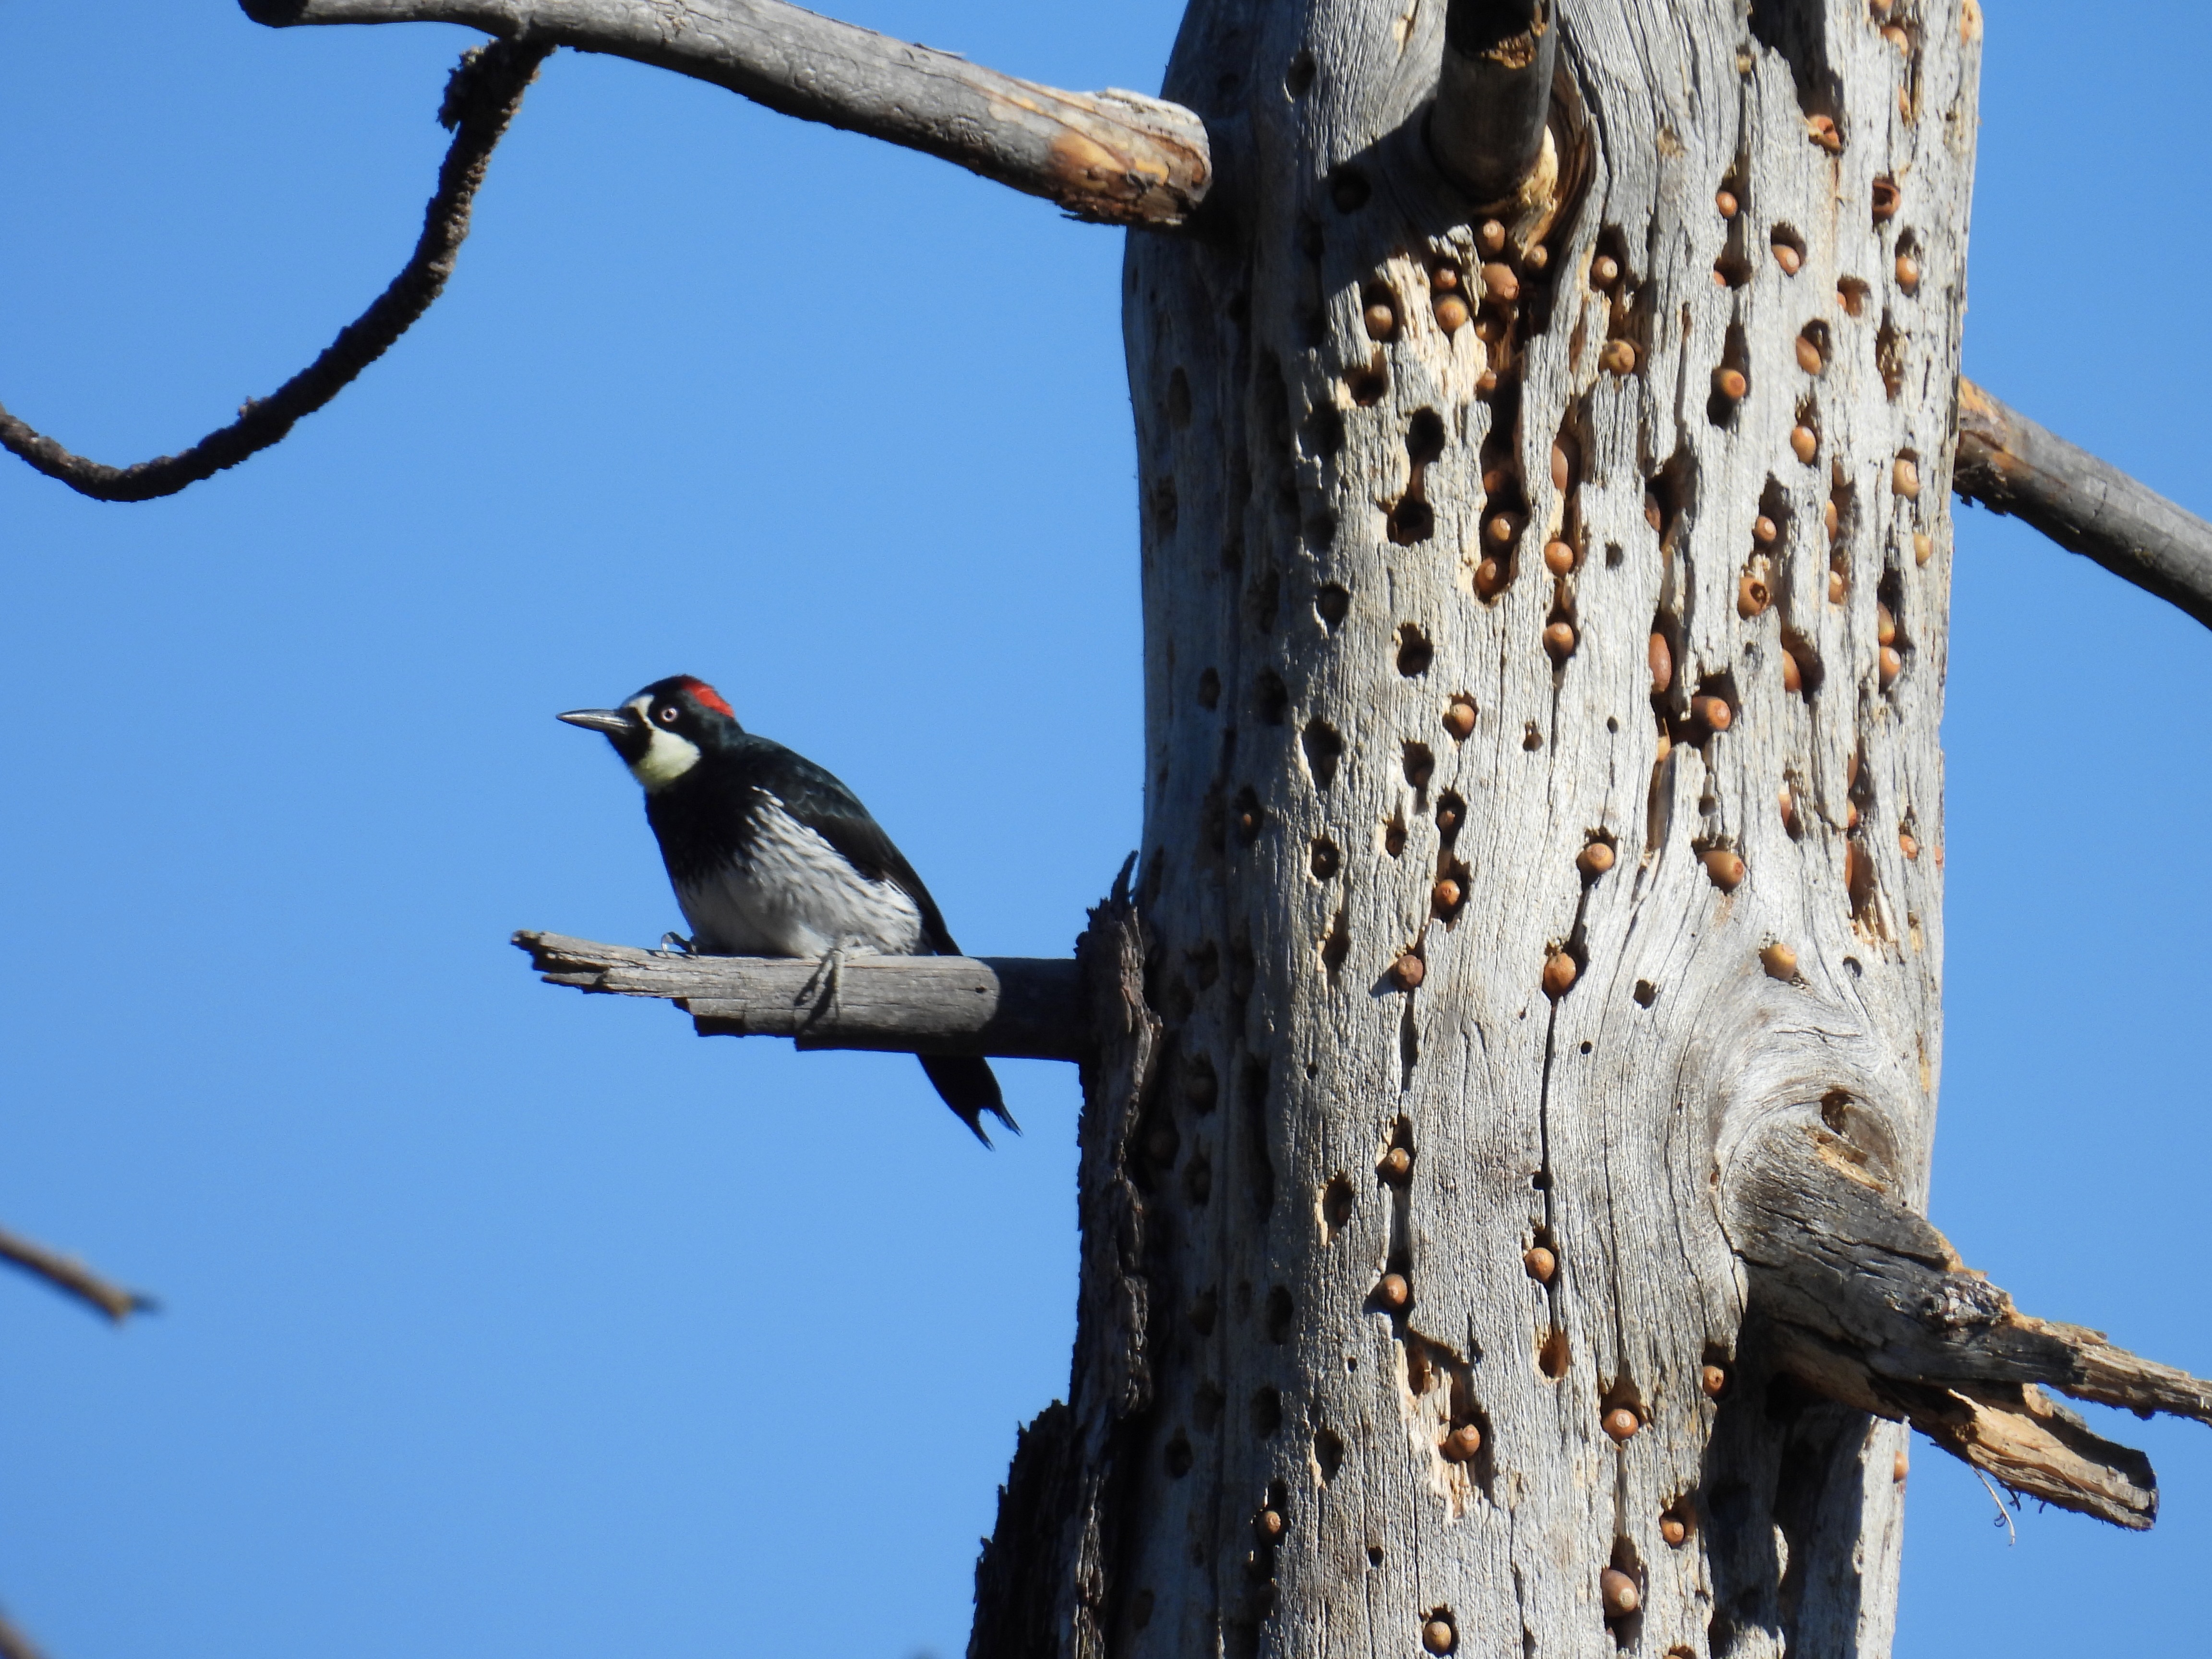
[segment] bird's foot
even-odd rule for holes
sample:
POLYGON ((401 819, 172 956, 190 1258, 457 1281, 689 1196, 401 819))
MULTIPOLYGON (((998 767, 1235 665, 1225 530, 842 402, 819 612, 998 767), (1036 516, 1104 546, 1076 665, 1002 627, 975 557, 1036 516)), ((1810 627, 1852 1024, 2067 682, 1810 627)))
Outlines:
POLYGON ((836 1012, 843 968, 851 953, 842 945, 831 947, 818 959, 814 971, 793 1000, 795 1007, 812 1004, 804 1023, 807 1027, 836 1012))
POLYGON ((688 957, 696 954, 692 941, 671 930, 664 933, 658 947, 659 953, 688 957))

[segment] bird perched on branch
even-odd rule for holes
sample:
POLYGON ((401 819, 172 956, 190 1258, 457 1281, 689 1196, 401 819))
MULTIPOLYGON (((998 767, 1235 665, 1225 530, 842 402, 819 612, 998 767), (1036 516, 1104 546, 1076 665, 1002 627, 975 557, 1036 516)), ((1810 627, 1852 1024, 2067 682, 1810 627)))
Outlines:
MULTIPOLYGON (((935 902, 905 858, 852 793, 830 773, 781 745, 744 731, 725 698, 701 679, 678 675, 649 684, 617 708, 574 710, 557 716, 562 721, 604 733, 644 788, 647 816, 692 936, 684 948, 702 954, 816 958, 822 966, 802 994, 833 1004, 842 963, 848 954, 959 955, 935 902)), ((939 1095, 988 1146, 981 1120, 987 1110, 1018 1133, 988 1061, 979 1057, 918 1055, 939 1095)))

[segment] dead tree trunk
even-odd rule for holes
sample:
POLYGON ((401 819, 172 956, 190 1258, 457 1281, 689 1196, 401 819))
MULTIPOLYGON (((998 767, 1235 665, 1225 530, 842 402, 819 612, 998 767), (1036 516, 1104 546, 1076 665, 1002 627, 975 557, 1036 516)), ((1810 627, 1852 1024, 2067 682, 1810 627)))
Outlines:
MULTIPOLYGON (((1806 1268, 1753 1196, 1784 1149, 1817 1131, 1843 1187, 1900 1216, 1924 1194, 1940 1058, 1942 690, 1954 441, 1979 27, 1972 0, 1869 10, 1863 0, 1736 7, 1650 0, 1561 7, 1549 149, 1517 198, 1470 201, 1440 169, 1435 113, 1444 7, 1198 0, 1183 27, 1164 94, 1201 113, 1237 197, 1201 236, 1131 240, 1124 307, 1142 477, 1147 685, 1146 987, 1167 1046, 1130 1167, 1143 1210, 1149 1410, 1127 1422, 1100 1515, 1106 1583, 1054 1636, 1061 1653, 1340 1655, 1883 1654, 1894 1614, 1905 1438, 1863 1358, 1881 1333, 1826 1331, 1842 1379, 1772 1336, 1806 1268)), ((2016 1371, 1990 1378, 2006 1424, 2035 1425, 2016 1371)), ((1942 1373, 1913 1377, 1952 1407, 1942 1373)))

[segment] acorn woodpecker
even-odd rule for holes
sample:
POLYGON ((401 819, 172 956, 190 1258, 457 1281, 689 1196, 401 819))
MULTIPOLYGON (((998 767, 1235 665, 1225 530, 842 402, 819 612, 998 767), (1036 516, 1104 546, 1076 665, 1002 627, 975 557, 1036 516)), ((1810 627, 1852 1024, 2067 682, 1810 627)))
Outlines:
MULTIPOLYGON (((834 999, 838 969, 847 954, 960 954, 934 902, 908 863, 853 793, 830 773, 779 744, 744 731, 725 698, 701 679, 678 675, 653 683, 615 708, 563 712, 561 721, 603 732, 644 788, 647 817, 692 936, 686 947, 701 954, 814 957, 823 963, 815 981, 834 999)), ((979 1057, 920 1055, 922 1067, 945 1103, 988 1146, 981 1115, 987 1110, 1018 1133, 988 1061, 979 1057)))

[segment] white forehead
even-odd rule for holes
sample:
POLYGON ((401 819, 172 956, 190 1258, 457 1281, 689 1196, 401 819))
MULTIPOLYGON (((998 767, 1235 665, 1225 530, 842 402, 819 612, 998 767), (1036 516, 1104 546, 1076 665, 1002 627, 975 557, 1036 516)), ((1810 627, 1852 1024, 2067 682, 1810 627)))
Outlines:
POLYGON ((629 700, 625 705, 646 721, 650 735, 646 753, 629 769, 647 791, 666 786, 686 774, 702 758, 699 749, 688 739, 661 726, 651 715, 653 698, 642 692, 629 700))

